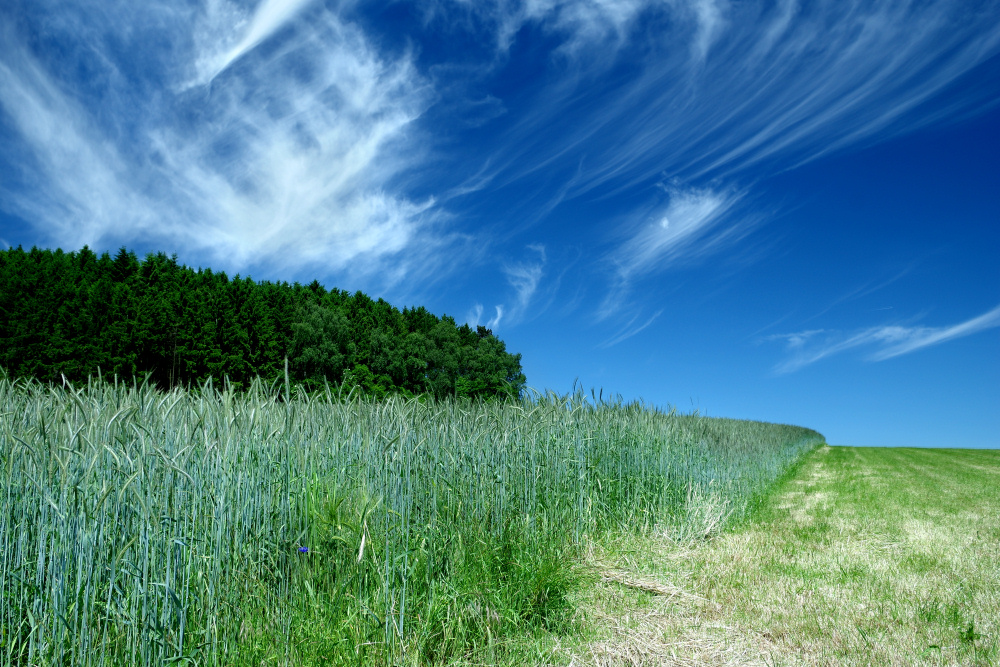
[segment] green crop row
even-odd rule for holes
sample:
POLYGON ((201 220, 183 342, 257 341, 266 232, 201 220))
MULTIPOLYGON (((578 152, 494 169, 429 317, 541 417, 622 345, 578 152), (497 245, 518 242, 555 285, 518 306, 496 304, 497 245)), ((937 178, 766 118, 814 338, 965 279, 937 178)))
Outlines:
POLYGON ((287 388, 256 383, 246 391, 157 391, 149 387, 94 381, 84 388, 57 387, 0 378, 0 665, 75 665, 392 664, 441 663, 483 654, 516 633, 567 628, 573 614, 567 595, 577 583, 574 556, 586 541, 607 531, 667 529, 683 532, 698 515, 691 506, 708 495, 736 514, 796 459, 822 440, 818 433, 797 427, 678 414, 641 405, 548 394, 511 402, 386 400, 378 402, 334 395, 292 395, 287 388))

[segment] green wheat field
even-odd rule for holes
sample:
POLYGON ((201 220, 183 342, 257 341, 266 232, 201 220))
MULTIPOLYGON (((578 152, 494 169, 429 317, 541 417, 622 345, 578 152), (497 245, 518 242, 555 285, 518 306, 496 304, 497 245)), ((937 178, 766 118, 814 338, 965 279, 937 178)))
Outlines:
POLYGON ((506 402, 401 399, 374 401, 331 393, 298 394, 283 383, 236 392, 212 387, 169 391, 97 380, 76 388, 0 378, 0 462, 4 481, 0 503, 0 665, 82 665, 769 664, 864 662, 906 664, 905 655, 933 664, 988 664, 997 658, 997 456, 985 453, 978 470, 908 455, 891 462, 826 446, 818 433, 799 427, 705 417, 587 396, 547 394, 506 402), (920 465, 922 487, 892 477, 920 465), (961 477, 944 503, 936 500, 957 474, 961 477), (898 508, 909 508, 911 522, 899 528, 898 508), (992 496, 975 495, 982 483, 991 483, 992 496))

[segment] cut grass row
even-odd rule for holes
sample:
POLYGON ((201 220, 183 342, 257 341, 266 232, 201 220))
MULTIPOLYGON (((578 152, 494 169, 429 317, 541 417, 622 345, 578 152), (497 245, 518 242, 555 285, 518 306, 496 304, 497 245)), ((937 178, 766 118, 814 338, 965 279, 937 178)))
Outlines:
POLYGON ((158 392, 148 387, 95 381, 77 390, 0 379, 0 472, 0 665, 323 664, 409 664, 512 661, 534 633, 556 636, 580 623, 571 599, 580 588, 579 550, 599 535, 667 526, 676 536, 702 533, 750 505, 787 466, 822 440, 817 433, 796 427, 677 414, 634 404, 585 401, 583 396, 542 396, 506 403, 345 400, 337 396, 295 396, 287 388, 254 385, 249 391, 158 392))
POLYGON ((620 535, 591 556, 592 563, 620 572, 619 578, 660 587, 659 595, 611 581, 596 584, 579 604, 587 613, 591 641, 562 652, 574 664, 825 665, 1000 665, 1000 451, 823 447, 808 455, 745 522, 710 540, 684 543, 660 537, 620 535))

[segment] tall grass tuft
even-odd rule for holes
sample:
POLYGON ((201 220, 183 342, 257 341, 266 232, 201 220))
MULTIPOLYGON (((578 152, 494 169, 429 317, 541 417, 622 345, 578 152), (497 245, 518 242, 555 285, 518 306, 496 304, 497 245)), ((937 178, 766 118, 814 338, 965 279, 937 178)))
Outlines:
POLYGON ((258 382, 242 393, 211 386, 162 393, 144 385, 91 381, 86 387, 52 387, 0 378, 0 665, 57 665, 410 664, 495 655, 516 633, 564 630, 572 620, 568 593, 576 586, 573 554, 588 535, 669 525, 679 532, 702 530, 705 498, 737 514, 794 460, 822 439, 805 428, 677 414, 634 403, 586 401, 584 395, 560 396, 551 393, 505 403, 389 399, 379 403, 335 395, 302 395, 258 382))

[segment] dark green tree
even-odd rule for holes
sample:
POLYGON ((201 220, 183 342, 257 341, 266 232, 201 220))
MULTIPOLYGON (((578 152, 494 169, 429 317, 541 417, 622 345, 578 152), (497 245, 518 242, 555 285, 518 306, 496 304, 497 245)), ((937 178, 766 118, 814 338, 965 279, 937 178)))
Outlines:
POLYGON ((298 379, 317 381, 321 383, 325 379, 336 384, 342 381, 344 372, 351 366, 355 356, 356 344, 351 339, 350 326, 346 316, 338 310, 323 307, 315 303, 308 303, 298 309, 296 321, 292 326, 292 339, 290 348, 289 359, 298 379))
POLYGON ((161 387, 196 386, 211 378, 217 384, 228 382, 238 389, 260 376, 267 380, 282 378, 286 356, 295 381, 319 390, 328 382, 378 398, 393 393, 496 397, 517 395, 525 386, 519 356, 507 353, 504 344, 487 329, 458 326, 452 317, 439 317, 421 307, 400 310, 381 299, 324 287, 316 280, 307 285, 264 282, 179 265, 175 256, 153 253, 141 260, 125 248, 98 255, 87 247, 72 253, 17 247, 0 252, 0 364, 12 377, 34 377, 46 382, 83 381, 99 372, 107 378, 148 380, 161 387))

